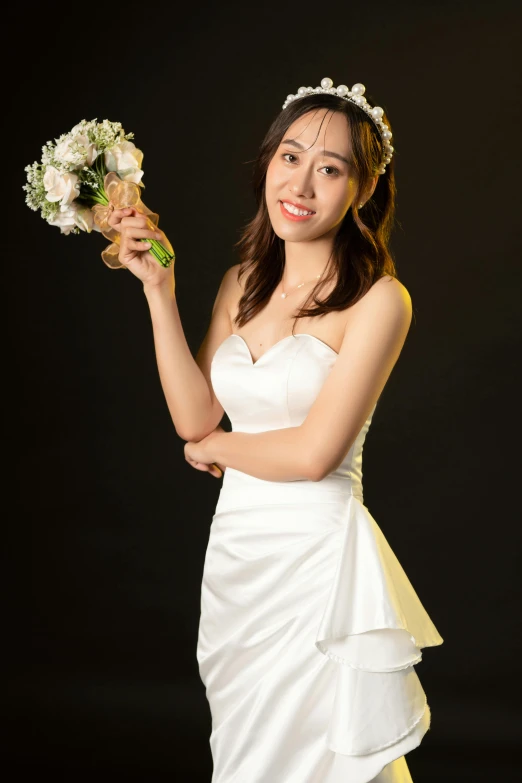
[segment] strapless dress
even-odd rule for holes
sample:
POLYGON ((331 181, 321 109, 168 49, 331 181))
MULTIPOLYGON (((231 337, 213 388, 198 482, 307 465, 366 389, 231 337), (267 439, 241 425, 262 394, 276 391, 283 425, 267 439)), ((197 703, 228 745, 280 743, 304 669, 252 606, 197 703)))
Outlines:
MULTIPOLYGON (((376 521, 363 502, 362 451, 374 408, 341 465, 321 481, 270 482, 227 467, 210 527, 203 571, 197 659, 211 714, 212 783, 412 783, 405 755, 420 744, 430 725, 431 713, 415 667, 421 660, 422 648, 442 644, 442 639, 376 521)), ((339 355, 330 346, 312 335, 302 333, 279 340, 254 363, 244 338, 232 333, 218 348, 211 363, 212 386, 235 431, 254 433, 302 424, 339 355)))

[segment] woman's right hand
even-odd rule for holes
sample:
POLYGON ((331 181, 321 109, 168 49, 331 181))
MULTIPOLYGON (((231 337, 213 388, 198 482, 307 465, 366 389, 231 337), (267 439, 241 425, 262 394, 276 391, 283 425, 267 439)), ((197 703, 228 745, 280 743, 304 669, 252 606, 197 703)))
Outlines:
MULTIPOLYGON (((222 466, 217 463, 213 463, 209 465, 200 464, 202 465, 196 469, 206 472, 209 472, 213 477, 218 478, 222 478, 226 470, 226 466, 222 466)), ((213 431, 214 432, 218 431, 222 432, 226 432, 222 426, 218 425, 213 431)))
POLYGON ((119 255, 118 260, 149 288, 155 286, 170 285, 173 279, 174 259, 170 267, 164 268, 148 250, 149 245, 138 240, 143 239, 155 239, 160 241, 165 238, 164 233, 157 228, 151 230, 147 217, 135 208, 131 207, 113 210, 108 221, 109 225, 121 234, 119 255))

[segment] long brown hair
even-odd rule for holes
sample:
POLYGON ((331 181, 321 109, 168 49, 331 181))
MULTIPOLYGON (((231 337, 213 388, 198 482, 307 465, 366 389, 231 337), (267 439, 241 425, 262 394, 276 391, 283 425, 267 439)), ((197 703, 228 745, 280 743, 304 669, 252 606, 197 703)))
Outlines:
MULTIPOLYGON (((395 214, 395 197, 394 156, 386 168, 386 173, 379 176, 373 195, 363 206, 361 218, 357 207, 368 181, 376 172, 382 158, 382 144, 379 132, 366 113, 351 102, 330 94, 319 94, 304 97, 293 102, 275 118, 262 143, 254 164, 253 183, 258 208, 255 216, 246 226, 236 246, 239 250, 240 262, 238 280, 248 272, 244 290, 234 322, 240 328, 265 307, 282 277, 284 269, 284 241, 275 234, 268 213, 265 196, 265 183, 268 166, 287 130, 297 118, 313 110, 325 109, 346 114, 351 139, 352 155, 351 163, 358 180, 358 189, 353 203, 345 216, 335 237, 327 275, 316 284, 295 318, 318 316, 337 310, 342 310, 356 303, 382 275, 398 276, 388 245, 395 214), (318 289, 336 276, 337 280, 335 286, 323 301, 318 295, 318 289), (314 307, 306 307, 313 298, 314 307)), ((392 129, 384 113, 381 119, 392 129)))

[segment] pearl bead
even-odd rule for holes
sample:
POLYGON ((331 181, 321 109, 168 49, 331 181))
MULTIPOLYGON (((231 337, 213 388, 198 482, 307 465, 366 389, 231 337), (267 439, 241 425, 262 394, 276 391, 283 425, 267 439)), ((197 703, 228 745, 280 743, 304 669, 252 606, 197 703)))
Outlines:
POLYGON ((326 77, 321 80, 321 87, 326 90, 331 88, 333 84, 333 80, 327 77, 326 77))
POLYGON ((365 85, 364 85, 360 83, 357 83, 352 86, 352 93, 360 95, 363 95, 365 91, 365 85))
POLYGON ((370 111, 372 115, 375 119, 379 119, 384 114, 384 110, 381 107, 377 106, 370 111))
POLYGON ((346 96, 348 92, 348 87, 345 85, 339 85, 336 90, 338 95, 342 97, 346 96))
POLYGON ((359 94, 355 93, 353 96, 353 103, 354 101, 357 105, 361 105, 363 101, 362 96, 359 94))
POLYGON ((392 138, 392 134, 391 132, 386 130, 382 132, 382 136, 383 138, 388 140, 392 138))
POLYGON ((288 96, 287 94, 287 99, 285 100, 289 101, 292 101, 294 99, 294 95, 293 94, 289 94, 288 96))
POLYGON ((299 87, 298 91, 298 95, 300 96, 304 96, 305 95, 307 91, 305 87, 299 87))

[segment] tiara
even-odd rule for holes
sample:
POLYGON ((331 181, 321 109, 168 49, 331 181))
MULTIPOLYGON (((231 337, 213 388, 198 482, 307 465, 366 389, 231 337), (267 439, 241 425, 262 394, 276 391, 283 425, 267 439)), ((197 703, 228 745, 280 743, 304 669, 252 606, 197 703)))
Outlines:
POLYGON ((377 174, 385 174, 386 166, 391 160, 394 149, 390 142, 392 135, 388 125, 381 120, 384 111, 380 106, 371 107, 364 95, 365 85, 357 83, 352 86, 351 90, 345 85, 333 86, 333 82, 330 78, 326 77, 321 80, 321 85, 315 88, 309 87, 299 87, 297 93, 288 95, 282 108, 284 109, 294 101, 312 94, 329 94, 340 97, 357 105, 372 119, 380 134, 383 146, 383 157, 377 174))

